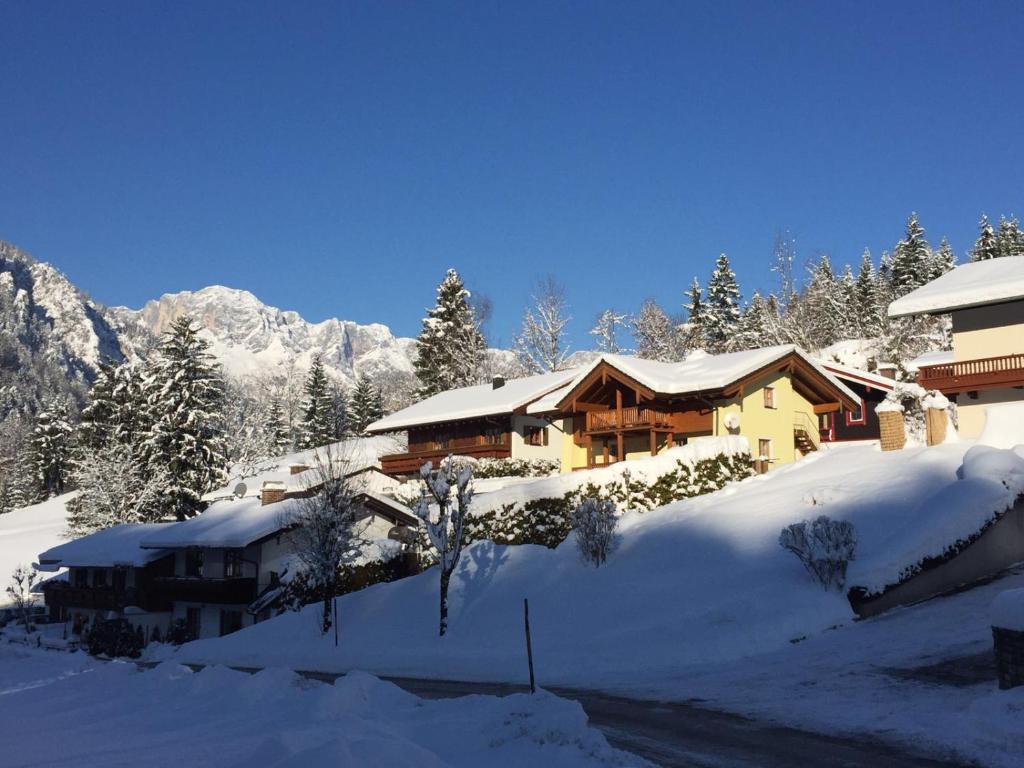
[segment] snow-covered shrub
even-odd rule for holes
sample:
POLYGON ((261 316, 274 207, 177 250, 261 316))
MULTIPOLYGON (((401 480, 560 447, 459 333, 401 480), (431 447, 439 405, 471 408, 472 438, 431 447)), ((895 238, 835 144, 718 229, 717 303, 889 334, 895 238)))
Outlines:
POLYGON ((31 613, 36 601, 36 595, 32 590, 37 578, 37 572, 31 568, 23 565, 17 567, 12 574, 12 582, 6 587, 6 592, 12 603, 26 632, 31 632, 34 628, 31 619, 31 613))
POLYGON ((856 534, 853 526, 850 522, 833 520, 823 515, 814 520, 791 524, 780 532, 779 543, 783 548, 795 554, 810 574, 827 590, 832 589, 841 590, 845 583, 847 565, 855 558, 856 534))
POLYGON ((560 462, 556 460, 538 459, 501 458, 499 459, 485 458, 477 460, 474 469, 474 478, 481 479, 504 477, 544 477, 559 473, 560 462))
POLYGON ((572 513, 571 520, 579 553, 584 562, 590 563, 597 567, 605 563, 609 554, 613 551, 615 544, 615 534, 618 518, 618 513, 614 502, 609 499, 603 499, 588 497, 583 500, 572 513))
MULTIPOLYGON (((382 557, 357 564, 350 563, 338 565, 333 596, 339 596, 360 590, 374 584, 391 582, 414 574, 404 557, 397 551, 381 551, 382 557)), ((302 606, 322 600, 322 590, 313 584, 305 571, 300 571, 287 582, 281 602, 281 611, 290 610, 299 610, 302 606)))
POLYGON ((141 627, 134 627, 123 618, 107 620, 100 620, 95 622, 89 631, 86 640, 86 645, 88 653, 94 656, 103 656, 111 658, 138 658, 145 644, 145 639, 141 627))
POLYGON ((648 511, 679 500, 716 491, 732 480, 741 480, 754 474, 749 452, 724 453, 690 462, 676 461, 676 467, 653 479, 635 478, 627 471, 602 484, 590 483, 557 496, 537 498, 521 503, 510 503, 466 518, 464 541, 490 540, 499 544, 540 544, 553 549, 563 542, 572 530, 571 515, 578 505, 587 497, 610 499, 621 509, 648 511))
POLYGON ((179 618, 172 621, 167 633, 166 641, 174 645, 180 645, 197 639, 192 629, 184 619, 179 618))

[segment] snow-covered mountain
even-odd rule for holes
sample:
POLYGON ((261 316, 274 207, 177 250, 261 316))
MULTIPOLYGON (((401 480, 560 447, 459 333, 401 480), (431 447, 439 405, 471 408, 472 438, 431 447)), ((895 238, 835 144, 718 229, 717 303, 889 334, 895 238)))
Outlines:
POLYGON ((326 366, 345 382, 362 373, 377 378, 394 374, 413 375, 414 339, 394 336, 386 325, 357 323, 333 318, 317 323, 308 322, 294 311, 285 311, 265 304, 248 291, 211 285, 201 290, 167 294, 148 302, 139 311, 117 306, 108 311, 113 323, 136 349, 148 341, 144 336, 158 337, 179 317, 188 316, 204 327, 203 335, 211 344, 211 351, 230 374, 237 376, 282 373, 292 361, 298 370, 306 370, 314 354, 320 353, 326 366))
POLYGON ((118 334, 107 321, 104 309, 71 283, 66 276, 50 265, 36 260, 11 244, 0 241, 0 390, 6 390, 9 396, 7 405, 18 409, 54 392, 57 379, 63 379, 63 388, 90 380, 101 359, 122 360, 123 354, 118 334))

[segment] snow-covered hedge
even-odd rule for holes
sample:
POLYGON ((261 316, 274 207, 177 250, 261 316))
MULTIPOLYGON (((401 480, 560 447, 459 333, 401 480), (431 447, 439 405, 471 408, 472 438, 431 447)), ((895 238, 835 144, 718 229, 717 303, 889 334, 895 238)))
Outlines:
POLYGON ((475 461, 473 475, 477 479, 485 479, 503 477, 547 477, 558 473, 560 464, 557 460, 535 459, 502 458, 497 459, 486 458, 475 461))
POLYGON ((647 511, 682 499, 720 490, 728 481, 743 479, 753 474, 749 442, 742 436, 696 438, 685 446, 668 450, 657 456, 620 462, 605 468, 570 473, 506 488, 476 497, 465 527, 465 541, 490 540, 500 544, 539 544, 555 548, 567 537, 571 529, 571 513, 587 497, 612 499, 622 511, 647 511))

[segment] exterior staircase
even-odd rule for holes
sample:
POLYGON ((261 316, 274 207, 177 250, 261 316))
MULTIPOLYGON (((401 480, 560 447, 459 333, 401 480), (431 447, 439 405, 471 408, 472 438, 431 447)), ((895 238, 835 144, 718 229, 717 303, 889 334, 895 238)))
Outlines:
POLYGON ((794 416, 794 440, 796 448, 804 455, 818 450, 820 443, 820 432, 816 421, 808 414, 804 412, 796 412, 794 416))

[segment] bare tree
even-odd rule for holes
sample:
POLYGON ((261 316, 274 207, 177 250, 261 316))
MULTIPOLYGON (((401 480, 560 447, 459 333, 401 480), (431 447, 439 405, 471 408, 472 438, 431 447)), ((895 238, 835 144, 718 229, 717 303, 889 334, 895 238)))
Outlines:
POLYGON ((575 532, 577 547, 583 561, 598 567, 606 562, 615 545, 615 534, 618 518, 616 507, 612 500, 587 497, 581 502, 571 515, 571 523, 575 532))
POLYGON ((430 462, 423 465, 420 472, 424 487, 414 511, 423 523, 430 542, 437 552, 440 571, 440 612, 439 635, 444 636, 447 630, 448 594, 450 580, 460 558, 463 542, 463 528, 472 500, 472 466, 449 456, 436 471, 430 462), (432 508, 437 508, 437 517, 433 519, 432 508))
POLYGON ((620 330, 629 328, 628 315, 616 312, 612 309, 606 309, 598 316, 594 326, 589 332, 595 339, 596 351, 603 353, 619 353, 624 351, 619 342, 618 335, 620 330))
POLYGON ((31 591, 39 574, 33 569, 23 565, 17 567, 12 575, 12 582, 6 589, 6 593, 10 598, 15 608, 20 614, 26 632, 31 632, 34 628, 31 621, 30 612, 36 601, 36 595, 31 591))
POLYGON ((285 526, 293 529, 291 533, 292 550, 302 565, 307 582, 313 593, 321 596, 323 603, 321 630, 325 635, 332 626, 331 607, 338 586, 339 566, 353 558, 364 543, 357 520, 361 517, 362 507, 355 500, 358 490, 348 476, 349 463, 328 448, 315 454, 311 480, 304 496, 296 500, 293 509, 283 514, 285 526))
POLYGON ((571 318, 568 314, 564 288, 552 276, 539 280, 532 298, 534 306, 525 310, 521 331, 513 340, 513 347, 523 367, 531 373, 538 373, 561 370, 566 367, 569 351, 564 342, 565 328, 571 318))

